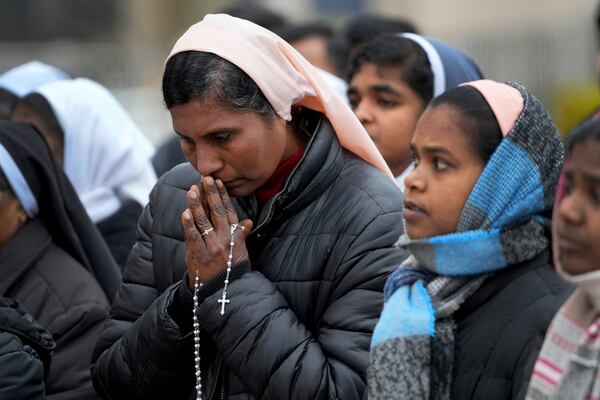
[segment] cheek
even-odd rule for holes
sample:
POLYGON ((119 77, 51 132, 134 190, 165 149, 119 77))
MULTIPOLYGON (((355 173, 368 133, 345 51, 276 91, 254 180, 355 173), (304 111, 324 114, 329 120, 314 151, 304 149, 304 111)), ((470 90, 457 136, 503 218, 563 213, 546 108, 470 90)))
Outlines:
POLYGON ((593 247, 594 251, 594 257, 600 269, 600 245, 598 245, 600 242, 600 207, 596 206, 596 209, 590 213, 589 218, 591 242, 595 244, 593 247))
POLYGON ((438 226, 441 232, 437 234, 451 233, 456 231, 463 210, 470 194, 479 176, 475 171, 473 173, 450 176, 444 182, 440 182, 436 190, 432 194, 432 199, 435 203, 435 215, 438 226))
POLYGON ((188 144, 187 144, 182 140, 179 141, 180 148, 184 156, 188 162, 194 166, 196 165, 196 154, 194 150, 194 147, 188 144))
POLYGON ((0 214, 0 244, 4 243, 14 236, 14 235, 18 229, 19 225, 17 217, 17 208, 4 209, 6 211, 0 214))
POLYGON ((408 106, 400 106, 398 108, 382 113, 381 124, 384 128, 388 136, 394 137, 397 141, 400 138, 404 142, 409 142, 415 130, 418 119, 420 114, 414 109, 408 106))

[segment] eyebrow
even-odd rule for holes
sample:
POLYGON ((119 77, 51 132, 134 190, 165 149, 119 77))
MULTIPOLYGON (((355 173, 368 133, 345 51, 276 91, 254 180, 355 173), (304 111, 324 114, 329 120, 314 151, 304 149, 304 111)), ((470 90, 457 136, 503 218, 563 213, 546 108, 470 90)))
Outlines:
MULTIPOLYGON (((209 131, 203 134, 202 137, 210 136, 215 135, 226 133, 235 133, 239 132, 242 128, 238 127, 223 127, 221 128, 217 128, 211 131, 209 131)), ((175 132, 178 136, 186 138, 190 138, 187 136, 182 134, 175 130, 175 132)))
POLYGON ((347 90, 347 96, 355 95, 359 94, 358 91, 358 89, 354 86, 349 86, 347 90))
MULTIPOLYGON (((600 174, 592 173, 585 171, 581 173, 585 179, 590 181, 594 184, 600 184, 600 174)), ((569 179, 573 179, 574 172, 572 168, 573 167, 566 169, 564 172, 565 176, 569 179)))
MULTIPOLYGON (((377 84, 369 86, 368 91, 376 93, 389 94, 395 96, 402 97, 403 95, 402 93, 396 90, 388 84, 377 84)), ((350 86, 347 90, 347 96, 355 95, 359 94, 359 89, 354 86, 350 86)))
MULTIPOLYGON (((448 150, 447 148, 440 146, 425 146, 420 150, 424 153, 441 153, 449 156, 454 158, 454 157, 453 153, 448 150)), ((412 143, 411 142, 410 147, 410 148, 413 153, 418 153, 417 150, 416 146, 412 143)))
POLYGON ((369 91, 377 93, 381 93, 388 94, 401 97, 402 95, 403 94, 393 88, 390 85, 386 84, 377 84, 369 87, 369 91))

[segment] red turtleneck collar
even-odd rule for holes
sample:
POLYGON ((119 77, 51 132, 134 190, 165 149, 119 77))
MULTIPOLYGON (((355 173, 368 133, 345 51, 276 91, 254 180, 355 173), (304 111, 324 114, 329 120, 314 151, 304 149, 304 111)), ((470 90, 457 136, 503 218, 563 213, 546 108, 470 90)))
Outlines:
POLYGON ((255 191, 255 193, 258 203, 261 208, 272 198, 279 192, 289 174, 291 173, 294 168, 301 160, 305 150, 302 148, 291 157, 282 162, 276 169, 272 176, 265 183, 265 184, 255 191))

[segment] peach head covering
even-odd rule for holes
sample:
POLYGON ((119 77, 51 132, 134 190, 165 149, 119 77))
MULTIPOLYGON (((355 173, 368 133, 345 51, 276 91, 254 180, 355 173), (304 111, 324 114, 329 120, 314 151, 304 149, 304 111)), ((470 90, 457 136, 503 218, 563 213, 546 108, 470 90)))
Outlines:
POLYGON ((515 88, 508 85, 491 80, 479 80, 465 83, 459 86, 470 86, 476 89, 483 96, 493 112, 500 127, 503 136, 506 137, 516 122, 523 110, 524 106, 523 98, 520 92, 515 88))
POLYGON ((221 57, 236 65, 253 79, 278 115, 286 121, 291 120, 291 107, 296 104, 323 113, 331 123, 342 146, 379 169, 392 179, 393 177, 387 165, 363 127, 346 103, 306 59, 291 46, 277 35, 251 22, 223 14, 216 15, 206 15, 202 21, 191 26, 176 43, 167 59, 178 53, 186 51, 196 51, 212 53, 221 57))

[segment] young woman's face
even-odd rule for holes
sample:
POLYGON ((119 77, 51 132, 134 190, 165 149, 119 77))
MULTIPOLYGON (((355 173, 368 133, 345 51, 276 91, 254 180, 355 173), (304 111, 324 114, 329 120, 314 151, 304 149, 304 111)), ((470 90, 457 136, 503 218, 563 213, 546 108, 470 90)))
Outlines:
POLYGON ((279 164, 300 150, 301 146, 296 136, 282 118, 274 117, 272 122, 253 112, 239 113, 210 99, 201 99, 170 108, 174 131, 181 136, 181 148, 187 160, 203 175, 222 180, 230 194, 235 197, 247 196, 262 186, 271 176, 279 164))
POLYGON ((0 192, 0 247, 10 240, 24 223, 27 219, 27 216, 19 201, 13 196, 3 192, 0 192))
POLYGON ((571 274, 581 274, 600 268, 600 142, 595 140, 588 140, 575 145, 570 155, 570 162, 565 168, 566 191, 558 207, 556 218, 557 237, 553 240, 557 240, 560 261, 564 270, 571 274))
POLYGON ((415 166, 413 171, 405 178, 404 206, 403 215, 406 222, 407 234, 413 239, 421 239, 455 232, 457 227, 461 212, 472 189, 484 168, 485 164, 472 149, 472 145, 468 141, 468 136, 457 123, 459 116, 455 109, 445 104, 434 108, 428 108, 420 118, 410 145, 413 154, 415 166))
POLYGON ((365 128, 395 176, 399 176, 410 163, 410 141, 415 129, 417 121, 425 108, 424 100, 405 83, 398 78, 398 68, 379 69, 373 64, 365 64, 360 69, 351 79, 348 91, 348 98, 354 112, 365 128))

